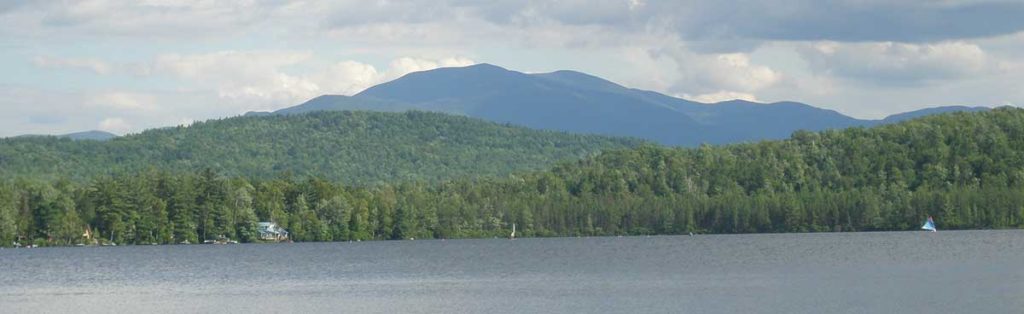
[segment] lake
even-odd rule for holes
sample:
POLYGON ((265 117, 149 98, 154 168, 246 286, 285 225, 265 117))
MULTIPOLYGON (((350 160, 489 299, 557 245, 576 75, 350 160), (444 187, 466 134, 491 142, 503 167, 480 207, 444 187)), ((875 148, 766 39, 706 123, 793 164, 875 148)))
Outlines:
POLYGON ((227 313, 282 312, 362 313, 891 313, 1019 313, 1024 307, 1024 231, 969 231, 726 235, 579 238, 382 241, 377 242, 44 248, 0 250, 0 313, 36 313, 59 312, 92 313, 131 312, 162 313, 220 312, 227 313))

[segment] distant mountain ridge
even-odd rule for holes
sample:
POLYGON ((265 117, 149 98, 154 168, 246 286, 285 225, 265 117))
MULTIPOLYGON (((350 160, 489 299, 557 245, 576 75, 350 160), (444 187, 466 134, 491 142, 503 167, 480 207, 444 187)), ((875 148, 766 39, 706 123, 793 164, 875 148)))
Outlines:
POLYGON ((59 138, 68 138, 74 140, 82 140, 105 141, 119 137, 118 135, 103 131, 96 130, 87 131, 79 132, 57 135, 43 135, 31 134, 15 136, 14 138, 41 137, 47 137, 51 136, 59 138))
POLYGON ((974 112, 991 110, 991 108, 983 107, 957 106, 947 106, 943 107, 937 107, 929 108, 913 111, 891 115, 878 121, 885 124, 894 123, 926 116, 930 115, 954 112, 974 112))
POLYGON ((279 110, 272 114, 294 114, 315 111, 346 110, 398 111, 415 110, 441 112, 468 116, 500 123, 509 123, 537 129, 641 138, 668 145, 691 146, 702 144, 723 144, 787 138, 796 130, 814 131, 891 123, 931 114, 956 111, 972 111, 989 109, 957 106, 932 108, 894 115, 880 120, 864 120, 853 118, 832 110, 823 109, 796 102, 781 102, 766 104, 737 100, 706 104, 673 97, 650 91, 628 88, 598 77, 575 71, 558 71, 549 73, 527 74, 488 64, 478 64, 466 67, 444 68, 411 73, 395 80, 374 86, 353 96, 323 95, 299 105, 279 110))

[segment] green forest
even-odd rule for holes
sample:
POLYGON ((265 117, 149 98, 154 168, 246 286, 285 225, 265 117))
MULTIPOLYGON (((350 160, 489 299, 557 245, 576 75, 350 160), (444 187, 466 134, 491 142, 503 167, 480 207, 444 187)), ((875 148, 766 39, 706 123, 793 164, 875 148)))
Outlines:
POLYGON ((317 177, 350 184, 372 184, 401 181, 438 181, 457 178, 494 177, 518 172, 546 170, 561 161, 582 159, 608 149, 636 147, 639 140, 535 130, 445 114, 412 111, 404 113, 358 112, 320 112, 298 115, 281 115, 258 117, 236 117, 195 123, 191 125, 151 130, 103 142, 74 140, 54 137, 0 138, 0 176, 50 180, 66 178, 80 183, 102 175, 129 174, 153 168, 178 174, 214 169, 223 175, 265 179, 288 173, 300 177, 317 177))
MULTIPOLYGON (((329 173, 302 175, 279 171, 273 175, 239 175, 215 166, 180 172, 156 167, 136 171, 97 175, 87 180, 12 178, 0 184, 0 245, 31 241, 38 245, 80 244, 85 228, 98 237, 121 244, 198 242, 223 236, 249 243, 254 241, 257 221, 274 221, 288 229, 294 241, 505 237, 514 223, 522 237, 716 233, 914 230, 931 214, 940 229, 1017 228, 1024 225, 1024 109, 1002 108, 986 112, 941 114, 881 127, 794 133, 788 140, 686 149, 661 147, 649 144, 607 151, 598 155, 562 163, 547 170, 438 180, 404 180, 364 185, 329 173)), ((289 119, 314 119, 315 115, 289 119)))

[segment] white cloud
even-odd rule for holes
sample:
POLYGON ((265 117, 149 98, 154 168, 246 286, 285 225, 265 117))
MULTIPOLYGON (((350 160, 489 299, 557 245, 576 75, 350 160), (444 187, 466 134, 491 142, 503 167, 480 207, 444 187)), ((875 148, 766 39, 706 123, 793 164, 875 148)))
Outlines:
POLYGON ((696 1, 666 1, 651 1, 644 20, 663 20, 662 26, 687 40, 752 39, 764 41, 785 41, 832 40, 850 42, 877 41, 930 42, 971 38, 980 38, 1013 33, 1024 29, 1024 21, 1018 18, 1024 13, 1024 5, 1018 1, 945 1, 923 0, 884 1, 872 0, 836 1, 804 0, 769 1, 731 0, 696 1))
POLYGON ((378 71, 374 66, 369 64, 349 60, 335 63, 329 67, 324 71, 312 75, 311 80, 319 83, 319 90, 326 94, 331 94, 352 95, 380 82, 383 78, 383 74, 378 71))
POLYGON ((978 45, 962 42, 944 42, 932 44, 912 44, 888 42, 872 43, 852 43, 820 42, 806 45, 801 52, 815 73, 857 80, 874 84, 886 84, 913 85, 938 80, 967 78, 991 71, 998 71, 999 68, 978 45))
POLYGON ((472 65, 474 61, 464 57, 452 57, 437 59, 402 57, 391 61, 387 68, 379 70, 372 65, 349 60, 335 63, 323 71, 309 76, 309 81, 314 82, 318 87, 317 91, 324 94, 330 94, 353 95, 375 85, 392 80, 412 72, 424 71, 444 67, 456 67, 472 65))
POLYGON ((120 110, 152 110, 156 107, 157 99, 155 96, 147 94, 130 92, 107 92, 100 94, 89 97, 91 98, 85 104, 96 107, 103 107, 120 110))
POLYGON ((83 0, 79 1, 30 1, 9 11, 6 19, 0 19, 0 32, 21 36, 33 36, 75 33, 82 36, 124 36, 144 38, 163 37, 190 38, 228 35, 237 33, 266 20, 286 8, 288 4, 272 1, 225 1, 191 0, 168 1, 158 0, 126 1, 110 0, 83 0))
POLYGON ((693 96, 689 95, 683 95, 680 97, 702 103, 713 103, 731 100, 742 100, 754 102, 760 101, 752 94, 729 91, 717 91, 719 92, 697 95, 693 96))
POLYGON ((206 119, 224 117, 237 114, 220 106, 215 95, 207 92, 129 92, 123 91, 105 92, 77 91, 51 88, 13 87, 0 84, 0 106, 6 114, 0 115, 0 136, 11 136, 25 134, 60 134, 99 129, 103 123, 103 129, 120 134, 136 132, 151 128, 171 126, 193 115, 206 119))
POLYGON ((225 51, 212 53, 188 55, 170 54, 158 56, 151 67, 151 75, 170 75, 188 82, 191 87, 197 90, 212 90, 222 100, 240 112, 256 109, 276 109, 297 104, 302 101, 324 94, 338 94, 351 95, 377 84, 396 78, 411 72, 428 70, 443 67, 472 65, 474 61, 463 57, 452 57, 435 59, 406 57, 396 58, 385 69, 378 69, 372 65, 350 60, 337 62, 320 70, 316 69, 321 62, 313 58, 310 52, 251 52, 225 51), (304 70, 295 70, 291 68, 307 68, 304 70))
POLYGON ((371 1, 278 1, 144 0, 140 1, 82 0, 78 1, 18 1, 13 5, 0 5, 0 10, 13 17, 1 22, 12 35, 20 27, 30 33, 76 32, 83 35, 152 37, 159 36, 180 38, 230 36, 246 33, 254 28, 272 29, 267 20, 284 26, 283 33, 306 34, 325 29, 349 29, 389 25, 466 24, 489 24, 507 28, 528 28, 542 24, 593 25, 608 30, 614 29, 641 32, 653 29, 672 32, 679 38, 690 40, 723 39, 886 41, 923 42, 967 38, 981 38, 1024 30, 1024 24, 1019 17, 1024 11, 1024 5, 1011 1, 944 1, 922 0, 887 1, 839 1, 793 0, 768 2, 743 0, 683 1, 665 0, 612 0, 598 1, 576 0, 506 0, 484 1, 447 0, 429 1, 403 0, 371 1))
POLYGON ((752 64, 748 55, 741 53, 732 53, 728 54, 717 54, 709 56, 698 56, 699 63, 695 66, 696 70, 704 75, 700 80, 705 80, 708 85, 743 91, 756 91, 772 85, 780 80, 781 74, 767 66, 752 64))
POLYGON ((706 101, 731 99, 796 100, 849 113, 874 116, 933 105, 1005 103, 1024 103, 1024 90, 1018 86, 1024 75, 1022 4, 981 0, 835 1, 793 0, 765 2, 742 0, 706 1, 632 0, 501 0, 489 1, 439 0, 337 1, 86 0, 80 1, 17 1, 0 5, 0 66, 12 74, 1 82, 36 91, 32 98, 0 93, 0 107, 13 114, 0 118, 7 133, 19 134, 59 127, 61 132, 92 128, 104 118, 119 117, 137 129, 174 124, 186 117, 200 120, 260 109, 279 109, 322 94, 351 94, 413 71, 485 61, 521 71, 583 70, 629 86, 706 101), (789 61, 762 53, 770 49, 783 50, 789 61), (103 75, 89 82, 89 75, 55 70, 84 71, 103 75))
POLYGON ((1010 36, 1002 39, 977 42, 943 42, 927 44, 881 43, 800 42, 772 44, 773 56, 789 54, 792 60, 786 76, 780 83, 756 93, 758 98, 773 101, 792 100, 834 110, 861 118, 882 118, 891 114, 930 107, 955 105, 988 106, 1010 102, 1019 104, 1024 97, 1024 93, 1017 85, 1024 77, 1024 67, 1015 69, 1015 65, 1024 60, 1019 54, 1012 54, 1013 47, 1021 47, 1023 37, 1010 36), (993 42, 1002 47, 992 52, 993 42))
POLYGON ((132 129, 131 125, 123 119, 119 117, 113 117, 102 120, 98 125, 98 129, 104 131, 117 134, 125 134, 132 129))
POLYGON ((175 54, 166 54, 158 56, 151 66, 151 75, 169 75, 182 80, 190 87, 196 90, 212 90, 227 105, 243 110, 247 108, 289 104, 298 99, 307 98, 320 90, 316 84, 303 77, 285 72, 285 68, 311 61, 312 54, 305 52, 255 52, 223 51, 213 53, 185 55, 175 54))
POLYGON ((185 117, 187 118, 182 118, 178 120, 176 126, 182 126, 186 127, 191 125, 198 121, 199 120, 185 117))
POLYGON ((267 72, 272 72, 281 67, 297 64, 305 61, 312 57, 312 53, 304 52, 263 52, 222 51, 213 53, 185 55, 177 54, 165 54, 157 56, 153 66, 155 71, 168 72, 182 77, 191 79, 215 76, 233 76, 239 73, 251 75, 263 74, 267 72))
MULTIPOLYGON (((177 54, 169 53, 156 56, 150 62, 134 63, 116 63, 95 59, 59 58, 41 57, 34 59, 35 65, 48 67, 75 68, 87 67, 97 73, 126 75, 133 78, 172 79, 178 83, 176 87, 164 86, 182 93, 203 93, 214 96, 219 112, 237 114, 252 110, 272 110, 294 105, 314 97, 325 94, 352 95, 372 86, 391 80, 412 72, 429 70, 441 67, 467 66, 476 63, 471 59, 459 56, 436 58, 404 57, 395 58, 384 67, 378 68, 370 64, 349 60, 331 63, 314 57, 311 52, 291 51, 220 51, 200 54, 177 54)), ((153 110, 170 108, 159 108, 161 103, 170 104, 149 93, 128 91, 100 92, 89 95, 83 104, 90 107, 123 110, 153 110)), ((189 106, 182 104, 174 104, 179 109, 189 106)))
POLYGON ((97 59, 85 58, 64 58, 44 56, 37 56, 32 59, 32 63, 38 67, 64 69, 62 68, 81 69, 86 69, 98 74, 104 75, 109 74, 112 70, 112 65, 97 59))
POLYGON ((644 6, 646 1, 642 0, 628 0, 628 5, 630 10, 635 10, 643 7, 644 6))
POLYGON ((622 53, 640 76, 627 80, 639 88, 648 88, 669 94, 690 96, 690 98, 707 100, 731 97, 738 99, 756 99, 755 95, 760 91, 773 86, 782 81, 783 77, 782 73, 768 66, 752 62, 749 55, 744 53, 699 53, 690 50, 680 42, 670 43, 660 47, 651 49, 628 49, 622 53))
POLYGON ((475 64, 475 61, 462 57, 454 57, 444 58, 437 60, 419 58, 403 57, 394 60, 390 63, 385 75, 384 80, 394 79, 409 73, 429 70, 444 67, 462 67, 475 64))

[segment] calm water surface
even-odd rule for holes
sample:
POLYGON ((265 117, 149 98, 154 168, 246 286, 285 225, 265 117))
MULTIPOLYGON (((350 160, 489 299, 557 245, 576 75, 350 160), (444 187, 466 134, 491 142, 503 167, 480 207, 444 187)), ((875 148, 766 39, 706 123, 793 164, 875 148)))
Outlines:
POLYGON ((935 232, 664 236, 654 237, 392 241, 387 242, 53 248, 0 250, 0 313, 74 313, 313 312, 346 313, 867 313, 1021 313, 1024 309, 1024 231, 945 231, 935 232))

